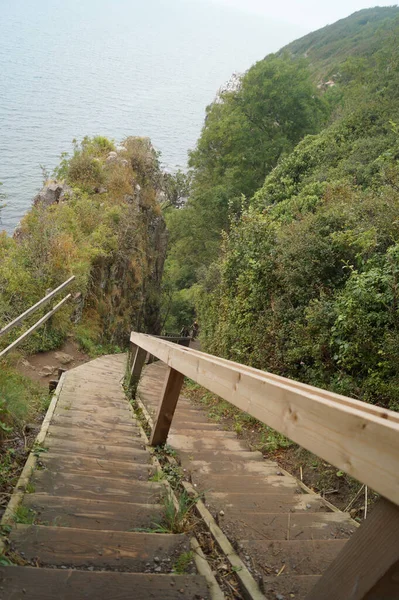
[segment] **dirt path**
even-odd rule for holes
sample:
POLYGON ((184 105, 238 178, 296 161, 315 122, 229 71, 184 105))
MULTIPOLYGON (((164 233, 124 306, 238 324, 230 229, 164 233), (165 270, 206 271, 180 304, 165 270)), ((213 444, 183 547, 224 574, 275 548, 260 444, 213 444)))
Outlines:
POLYGON ((26 358, 21 358, 15 366, 21 374, 47 388, 50 379, 58 379, 58 368, 69 370, 89 361, 90 357, 86 354, 80 351, 75 341, 67 340, 60 349, 52 351, 34 354, 26 358))

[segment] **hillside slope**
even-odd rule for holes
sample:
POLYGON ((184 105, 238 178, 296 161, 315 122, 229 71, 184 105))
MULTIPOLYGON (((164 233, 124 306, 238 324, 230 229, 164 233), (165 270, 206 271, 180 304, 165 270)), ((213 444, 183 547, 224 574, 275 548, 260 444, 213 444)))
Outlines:
MULTIPOLYGON (((212 260, 197 251, 194 286, 179 292, 181 298, 195 297, 202 331, 202 341, 206 350, 264 369, 393 408, 399 408, 398 302, 397 275, 399 268, 397 213, 399 209, 399 21, 397 8, 377 9, 360 12, 288 45, 277 57, 266 57, 244 76, 242 89, 253 90, 245 96, 239 90, 233 100, 243 113, 252 116, 254 107, 262 105, 263 117, 272 109, 274 122, 279 123, 278 101, 284 102, 288 89, 275 88, 274 104, 264 90, 268 89, 261 77, 270 77, 266 67, 276 60, 302 66, 315 84, 333 77, 333 85, 317 87, 324 116, 316 125, 318 132, 306 135, 291 150, 287 145, 279 155, 275 166, 267 172, 264 184, 249 196, 244 187, 251 165, 236 171, 234 197, 229 196, 227 226, 219 238, 219 257, 212 260), (245 196, 239 199, 240 183, 245 196)), ((197 188, 215 191, 213 180, 198 162, 193 164, 194 191, 186 208, 168 219, 172 224, 182 222, 187 215, 201 228, 202 239, 209 240, 211 210, 204 215, 197 188)), ((217 185, 223 184, 223 152, 206 122, 196 152, 203 148, 203 140, 207 138, 206 160, 221 176, 217 185)), ((237 135, 240 125, 230 119, 223 132, 227 139, 237 135)), ((185 236, 176 228, 171 234, 178 248, 183 247, 185 236)), ((261 164, 263 149, 255 142, 249 149, 261 164)), ((174 273, 178 272, 173 247, 174 273)))
POLYGON ((320 78, 326 80, 338 70, 343 62, 351 57, 363 57, 368 59, 385 44, 386 40, 395 35, 399 17, 399 7, 395 6, 379 7, 357 11, 348 17, 320 29, 292 42, 283 48, 280 53, 288 52, 291 56, 301 56, 306 57, 313 73, 320 78))

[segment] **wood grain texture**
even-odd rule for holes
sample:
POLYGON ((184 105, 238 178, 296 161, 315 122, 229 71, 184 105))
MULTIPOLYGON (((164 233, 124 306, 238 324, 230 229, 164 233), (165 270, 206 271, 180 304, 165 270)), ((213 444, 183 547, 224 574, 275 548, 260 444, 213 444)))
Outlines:
POLYGON ((130 385, 132 386, 136 385, 140 378, 142 369, 144 365, 147 354, 148 353, 138 346, 133 359, 131 373, 130 381, 130 385))
POLYGON ((183 535, 155 534, 130 532, 89 530, 73 528, 19 525, 11 532, 10 539, 11 545, 18 548, 18 552, 23 552, 26 561, 33 561, 39 557, 41 566, 53 565, 55 566, 70 565, 72 560, 75 567, 96 567, 126 569, 135 572, 145 571, 147 561, 154 562, 154 557, 158 558, 160 562, 165 559, 171 562, 177 559, 178 555, 189 550, 189 539, 183 535))
POLYGON ((166 375, 165 380, 160 399, 158 410, 150 440, 150 444, 156 446, 166 442, 179 396, 184 380, 184 375, 173 369, 168 369, 166 375))
POLYGON ((124 600, 187 600, 210 599, 204 578, 200 576, 185 576, 149 574, 140 573, 96 572, 72 570, 42 569, 26 567, 1 567, 0 572, 0 600, 21 600, 25 598, 32 600, 95 600, 103 599, 124 600))
POLYGON ((399 581, 397 567, 399 559, 399 509, 388 501, 381 499, 366 520, 347 543, 345 547, 305 600, 337 600, 362 600, 366 599, 391 600, 399 598, 399 581), (383 590, 390 589, 390 595, 379 595, 375 590, 379 588, 383 590))
POLYGON ((102 530, 132 531, 136 528, 152 528, 154 523, 162 521, 162 505, 154 504, 143 504, 123 502, 116 502, 112 500, 103 500, 50 495, 33 493, 26 496, 23 504, 35 512, 38 524, 47 524, 52 526, 102 530))

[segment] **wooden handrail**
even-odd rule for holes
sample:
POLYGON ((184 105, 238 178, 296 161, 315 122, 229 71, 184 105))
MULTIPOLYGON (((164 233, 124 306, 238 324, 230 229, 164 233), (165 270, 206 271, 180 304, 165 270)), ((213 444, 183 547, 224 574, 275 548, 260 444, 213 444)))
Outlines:
POLYGON ((42 306, 48 302, 57 294, 74 280, 76 276, 71 276, 71 277, 55 289, 49 293, 40 300, 39 301, 1 329, 0 330, 0 337, 10 331, 14 327, 20 324, 25 319, 32 314, 42 306))
POLYGON ((59 310, 66 301, 70 299, 71 294, 69 294, 59 302, 56 306, 47 313, 38 321, 12 343, 2 351, 0 353, 0 359, 8 353, 33 333, 37 329, 47 321, 52 316, 59 310))
POLYGON ((147 335, 132 332, 131 345, 135 349, 132 370, 137 383, 147 352, 157 357, 170 366, 165 380, 150 442, 155 445, 166 441, 185 375, 221 397, 369 486, 382 496, 370 516, 355 533, 307 596, 307 600, 373 600, 377 598, 393 600, 399 597, 399 545, 397 541, 399 528, 399 415, 391 411, 265 372, 147 335))
MULTIPOLYGON (((395 413, 322 390, 241 365, 143 334, 132 332, 131 343, 142 350, 156 356, 170 367, 172 375, 176 372, 188 377, 330 463, 364 483, 386 498, 399 506, 399 422, 395 413)), ((163 410, 161 400, 157 420, 163 421, 162 430, 156 441, 167 435, 174 409, 173 404, 177 400, 175 387, 173 402, 163 410)))
MULTIPOLYGON (((268 377, 278 382, 284 383, 288 382, 292 386, 305 391, 311 392, 315 389, 317 389, 319 395, 335 401, 344 405, 363 410, 365 410, 371 414, 394 422, 399 423, 399 413, 368 403, 341 395, 319 388, 314 388, 313 386, 289 379, 267 372, 268 377)), ((255 374, 264 373, 265 372, 255 368, 232 361, 211 355, 212 357, 218 363, 234 365, 244 370, 255 374)), ((194 349, 190 349, 193 354, 197 353, 204 354, 199 351, 194 349)))

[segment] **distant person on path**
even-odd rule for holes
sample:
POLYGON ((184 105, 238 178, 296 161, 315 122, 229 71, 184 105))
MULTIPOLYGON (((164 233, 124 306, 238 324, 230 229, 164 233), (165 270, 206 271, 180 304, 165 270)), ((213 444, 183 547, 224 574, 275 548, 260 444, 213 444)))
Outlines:
POLYGON ((197 322, 198 321, 194 321, 193 325, 192 326, 192 340, 195 340, 198 335, 199 331, 199 326, 197 322))
POLYGON ((188 337, 190 336, 190 332, 188 327, 184 325, 180 333, 180 336, 184 337, 188 337))

